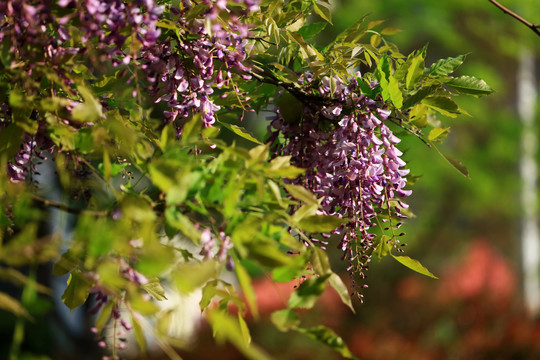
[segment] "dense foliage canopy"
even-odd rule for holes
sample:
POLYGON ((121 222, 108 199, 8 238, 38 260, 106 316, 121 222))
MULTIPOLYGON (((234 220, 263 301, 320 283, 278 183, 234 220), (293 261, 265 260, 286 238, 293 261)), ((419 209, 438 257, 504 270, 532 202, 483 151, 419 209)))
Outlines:
MULTIPOLYGON (((175 356, 170 345, 180 344, 167 331, 171 314, 160 312, 156 302, 167 301, 168 291, 186 294, 201 290, 200 310, 212 326, 216 340, 231 342, 250 358, 266 358, 264 352, 252 345, 244 317, 248 313, 257 318, 256 295, 250 283, 253 275, 264 271, 280 283, 298 279, 300 284, 288 300, 288 308, 272 313, 273 324, 282 331, 295 329, 328 345, 347 357, 353 356, 336 333, 321 326, 303 328, 296 308, 310 308, 329 284, 353 310, 350 293, 342 279, 331 270, 325 247, 339 247, 355 281, 352 291, 359 297, 371 258, 388 256, 425 275, 434 276, 415 260, 401 254, 402 222, 411 214, 405 201, 414 182, 398 145, 402 136, 415 136, 435 150, 450 130, 435 117, 437 113, 451 118, 465 112, 451 99, 458 94, 482 96, 492 91, 484 81, 471 76, 451 76, 466 58, 462 54, 425 65, 426 47, 404 56, 386 37, 398 31, 364 17, 328 44, 315 45, 314 39, 332 20, 328 0, 255 1, 202 0, 198 1, 10 0, 0 3, 0 151, 1 223, 0 274, 36 291, 48 292, 16 269, 21 266, 55 260, 54 275, 70 274, 62 300, 71 310, 91 300, 96 317, 96 337, 116 356, 123 343, 103 332, 107 324, 133 332, 140 348, 145 349, 144 329, 151 317, 155 335, 171 357, 175 356), (43 224, 52 209, 77 215, 68 234, 43 232, 43 224), (269 127, 266 138, 259 140, 241 126, 241 119, 254 116, 269 127), (54 200, 44 189, 55 181, 62 190, 62 197, 54 200), (223 279, 222 273, 234 272, 238 287, 223 279), (40 177, 40 172, 54 166, 55 179, 40 177)), ((22 316, 29 316, 19 300, 0 292, 0 307, 22 316)), ((444 159, 467 177, 469 172, 459 161, 441 154, 444 159)))

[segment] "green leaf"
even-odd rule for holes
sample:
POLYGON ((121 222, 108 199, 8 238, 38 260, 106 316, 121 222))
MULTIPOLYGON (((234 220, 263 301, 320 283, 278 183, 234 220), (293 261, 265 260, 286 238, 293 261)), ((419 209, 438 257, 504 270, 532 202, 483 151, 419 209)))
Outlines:
POLYGON ((438 60, 436 63, 432 64, 428 72, 430 75, 445 76, 449 75, 457 69, 463 62, 466 56, 467 55, 460 55, 460 56, 443 59, 438 60))
POLYGON ((291 308, 312 308, 321 295, 324 291, 326 286, 327 279, 331 276, 329 274, 322 276, 314 276, 303 282, 291 295, 288 302, 288 306, 291 308))
POLYGON ((297 267, 299 266, 282 266, 274 269, 272 273, 272 279, 276 282, 288 282, 299 277, 302 273, 304 269, 297 267))
POLYGON ((218 281, 216 280, 212 280, 207 282, 204 286, 202 290, 202 295, 201 299, 199 303, 201 310, 202 311, 204 311, 208 305, 210 305, 212 299, 216 296, 218 292, 217 291, 218 281))
POLYGON ((450 129, 449 127, 447 128, 436 128, 432 129, 428 135, 428 140, 431 141, 440 141, 440 140, 448 135, 450 129))
POLYGON ((483 80, 472 76, 463 76, 455 78, 445 83, 449 86, 461 93, 479 96, 491 94, 494 90, 483 80))
POLYGON ((403 105, 403 108, 408 108, 414 106, 415 106, 428 96, 433 94, 436 90, 440 88, 439 86, 430 86, 426 87, 422 87, 420 88, 409 96, 408 97, 405 101, 403 105))
POLYGON ((270 166, 267 168, 265 172, 267 176, 279 177, 283 177, 293 179, 304 173, 306 169, 299 168, 290 164, 291 156, 280 156, 275 158, 270 162, 270 166))
POLYGON ((318 247, 310 247, 309 249, 312 251, 310 261, 312 266, 315 273, 322 276, 323 275, 331 274, 332 273, 329 259, 327 253, 323 250, 318 247))
POLYGON ((337 274, 333 273, 332 272, 329 279, 329 283, 334 289, 338 294, 342 302, 346 305, 351 309, 354 314, 355 310, 352 304, 352 302, 349 291, 348 291, 347 287, 341 278, 337 274))
POLYGON ((133 312, 131 317, 132 321, 131 323, 133 328, 134 336, 136 342, 139 347, 140 351, 144 354, 146 353, 147 345, 146 336, 138 319, 133 312))
POLYGON ((469 172, 466 166, 465 166, 458 160, 449 156, 445 155, 443 155, 444 157, 447 161, 449 163, 456 169, 466 177, 469 178, 469 172))
POLYGON ((116 305, 114 301, 108 301, 103 307, 100 312, 95 321, 94 325, 99 333, 101 330, 105 328, 111 317, 114 306, 116 305))
POLYGON ((17 154, 21 146, 22 138, 24 133, 23 129, 19 127, 14 124, 11 124, 6 127, 0 130, 0 155, 3 156, 4 155, 10 160, 17 154))
POLYGON ((200 287, 201 287, 208 281, 216 277, 217 273, 215 260, 211 260, 207 261, 204 261, 200 263, 186 263, 178 265, 174 272, 173 281, 180 293, 184 294, 188 294, 200 287))
POLYGON ((218 343, 222 344, 226 341, 231 342, 236 348, 242 352, 245 358, 253 360, 270 360, 271 358, 259 348, 252 344, 246 341, 245 331, 246 329, 240 321, 238 317, 234 317, 224 311, 218 310, 208 311, 207 316, 213 331, 214 337, 218 343))
POLYGON ((24 107, 30 105, 33 99, 33 97, 29 95, 24 94, 24 93, 21 89, 17 88, 10 91, 9 96, 9 105, 13 108, 19 108, 24 107))
POLYGON ((89 295, 89 292, 92 286, 93 286, 91 282, 85 278, 80 270, 75 270, 71 272, 71 273, 67 282, 67 287, 62 296, 62 300, 64 303, 71 311, 81 305, 85 303, 89 295))
POLYGON ((195 227, 195 225, 175 207, 168 207, 165 211, 165 219, 167 220, 167 224, 181 231, 183 235, 192 241, 196 246, 201 240, 201 231, 195 227))
POLYGON ((75 105, 72 111, 72 119, 76 121, 83 122, 95 122, 103 118, 103 114, 102 107, 99 101, 94 96, 91 90, 84 86, 80 85, 77 87, 84 101, 84 102, 75 105))
POLYGON ((344 357, 350 359, 357 359, 357 357, 352 354, 341 337, 337 335, 334 331, 324 326, 318 326, 307 329, 298 328, 297 331, 311 338, 328 346, 339 353, 344 357))
POLYGON ((287 266, 293 264, 293 258, 282 252, 274 243, 263 241, 252 241, 245 244, 245 245, 249 252, 249 258, 256 261, 262 265, 272 267, 287 266))
POLYGON ((266 144, 262 144, 250 149, 248 153, 250 158, 248 162, 250 166, 263 163, 268 159, 269 153, 269 146, 266 144))
POLYGON ((195 114, 188 122, 183 125, 181 139, 184 144, 190 140, 199 138, 200 136, 202 125, 201 118, 201 114, 195 114))
POLYGON ((287 184, 285 184, 285 187, 290 194, 295 198, 298 200, 302 201, 307 204, 319 206, 319 201, 314 194, 310 192, 310 191, 299 185, 287 184))
POLYGON ((218 121, 220 125, 231 131, 237 135, 251 142, 261 145, 262 143, 242 127, 233 124, 229 124, 221 121, 218 121))
POLYGON ((426 105, 432 109, 437 111, 443 115, 450 117, 455 117, 460 113, 459 108, 455 102, 448 97, 442 96, 430 96, 423 99, 421 103, 426 105))
POLYGON ((304 106, 302 102, 289 92, 285 91, 277 100, 277 104, 279 107, 280 113, 285 121, 290 124, 299 124, 303 117, 304 113, 304 106))
POLYGON ((245 343, 249 345, 251 342, 251 337, 249 329, 246 322, 245 321, 240 312, 238 312, 237 315, 238 322, 240 327, 240 332, 243 338, 244 342, 245 343))
POLYGON ((313 6, 314 12, 326 21, 331 24, 332 24, 332 18, 331 11, 327 6, 323 5, 319 2, 314 2, 313 6))
POLYGON ((27 311, 18 300, 3 292, 0 292, 0 308, 13 314, 17 316, 21 316, 31 320, 31 317, 27 311))
POLYGON ((381 57, 377 66, 377 71, 375 75, 377 75, 380 82, 383 78, 386 79, 391 76, 390 68, 389 59, 388 61, 388 56, 386 54, 381 57))
POLYGON ((269 187, 272 194, 278 203, 282 208, 286 208, 286 204, 284 202, 282 198, 281 191, 280 187, 273 181, 272 180, 268 180, 267 183, 269 187))
POLYGON ((406 80, 406 89, 413 89, 420 78, 423 74, 424 70, 424 60, 425 52, 422 52, 412 59, 411 64, 408 69, 406 80))
POLYGON ((297 32, 306 40, 308 40, 312 38, 320 32, 325 29, 327 23, 321 22, 317 23, 313 23, 305 25, 297 32))
POLYGON ((141 285, 142 289, 143 289, 156 300, 159 301, 167 300, 164 289, 161 284, 161 283, 157 277, 155 277, 148 279, 149 281, 148 283, 141 285))
POLYGON ((435 279, 439 279, 434 275, 418 261, 407 256, 397 256, 393 255, 391 256, 403 265, 419 273, 435 279))
POLYGON ((339 218, 335 216, 325 215, 315 215, 302 218, 298 223, 298 227, 304 231, 314 233, 328 233, 334 230, 340 226, 349 222, 348 219, 339 218))
POLYGON ((391 249, 392 249, 393 245, 390 237, 386 235, 381 235, 383 236, 378 237, 378 243, 375 252, 380 260, 381 259, 385 256, 389 254, 391 249))
POLYGON ((298 314, 294 310, 288 309, 284 309, 282 310, 278 310, 271 314, 271 322, 275 325, 277 329, 283 332, 286 332, 290 330, 296 329, 300 323, 300 319, 298 314))
POLYGON ((9 267, 8 268, 0 267, 0 279, 5 282, 9 282, 17 286, 26 286, 44 294, 51 295, 52 291, 47 287, 43 285, 36 282, 35 279, 24 274, 15 268, 9 267))
POLYGON ((248 273, 246 269, 239 261, 235 261, 235 270, 238 281, 246 299, 252 314, 257 319, 259 315, 257 305, 255 292, 252 286, 251 278, 248 273))
POLYGON ((398 28, 396 28, 388 27, 383 29, 379 32, 383 35, 393 35, 401 32, 404 31, 398 28))
POLYGON ((398 81, 392 76, 390 76, 388 86, 388 90, 390 98, 395 106, 395 107, 399 109, 403 106, 403 96, 401 90, 400 90, 398 81))

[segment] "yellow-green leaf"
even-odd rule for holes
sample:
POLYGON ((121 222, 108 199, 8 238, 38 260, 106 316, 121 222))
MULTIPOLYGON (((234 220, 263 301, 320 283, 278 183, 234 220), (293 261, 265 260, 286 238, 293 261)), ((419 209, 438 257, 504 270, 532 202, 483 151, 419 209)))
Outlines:
POLYGON ((31 318, 29 314, 19 301, 7 294, 0 291, 0 308, 13 314, 17 316, 21 316, 29 319, 31 318))
POLYGON ((210 260, 199 263, 187 263, 179 265, 175 271, 173 277, 173 281, 180 293, 188 294, 204 285, 208 281, 216 277, 217 273, 216 264, 214 261, 210 260))
POLYGON ((493 89, 483 80, 472 76, 460 76, 462 77, 455 78, 445 83, 449 86, 455 89, 461 93, 477 96, 487 95, 492 93, 493 89))
POLYGON ((323 326, 317 326, 307 329, 298 328, 300 329, 296 329, 303 334, 313 339, 325 344, 339 353, 344 357, 350 359, 359 359, 353 355, 341 337, 339 336, 332 330, 323 326))
POLYGON ((285 187, 290 194, 295 198, 309 205, 315 205, 320 206, 319 201, 314 194, 309 191, 300 185, 286 184, 285 187))
POLYGON ((298 314, 294 310, 288 309, 284 309, 282 310, 278 310, 271 314, 271 320, 278 330, 285 332, 297 328, 300 323, 300 318, 298 314))
POLYGON ((149 279, 148 283, 141 285, 142 288, 150 295, 156 300, 159 301, 167 300, 164 289, 161 283, 157 277, 154 277, 149 279))
POLYGON ((334 289, 338 294, 343 303, 349 307, 352 311, 354 313, 355 313, 354 306, 353 308, 352 302, 349 291, 348 291, 347 287, 342 280, 337 274, 333 273, 332 272, 329 279, 329 283, 334 289))
POLYGON ((316 233, 326 233, 330 232, 334 230, 340 226, 347 223, 349 220, 347 219, 339 218, 335 216, 325 215, 315 215, 302 218, 298 223, 298 227, 302 230, 307 232, 316 233))
POLYGON ((324 291, 326 286, 327 279, 331 276, 329 274, 322 276, 314 276, 304 281, 291 295, 289 299, 288 304, 290 308, 312 308, 321 295, 324 291))
POLYGON ((403 265, 419 273, 435 279, 439 279, 434 275, 418 261, 407 256, 397 256, 393 255, 391 256, 403 265))
POLYGON ((440 140, 448 135, 450 127, 447 128, 435 128, 431 130, 428 136, 428 140, 432 141, 436 141, 440 140))
POLYGON ((88 280, 84 277, 80 270, 74 270, 70 275, 67 283, 67 287, 62 296, 62 300, 67 307, 71 310, 85 303, 89 295, 89 291, 93 284, 88 280))

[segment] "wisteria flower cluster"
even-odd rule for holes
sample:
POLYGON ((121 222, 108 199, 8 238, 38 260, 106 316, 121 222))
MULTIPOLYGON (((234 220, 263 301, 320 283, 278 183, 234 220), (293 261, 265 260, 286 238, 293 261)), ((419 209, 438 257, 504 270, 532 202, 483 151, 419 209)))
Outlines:
MULTIPOLYGON (((317 88, 313 88, 312 75, 308 74, 299 80, 307 87, 312 87, 310 93, 331 100, 321 105, 306 102, 303 107, 303 115, 297 122, 284 119, 278 107, 270 126, 272 134, 270 140, 277 144, 278 152, 291 156, 297 166, 308 169, 303 177, 298 178, 293 182, 304 186, 323 198, 321 206, 326 214, 350 219, 350 223, 336 231, 344 233, 339 246, 345 253, 345 257, 351 264, 349 270, 353 269, 362 276, 373 251, 376 246, 374 228, 379 227, 383 230, 388 227, 392 232, 400 226, 401 222, 394 225, 382 225, 392 218, 406 218, 402 210, 409 206, 399 198, 411 195, 411 190, 406 190, 406 176, 410 171, 404 168, 406 164, 401 158, 402 153, 396 146, 400 141, 385 123, 391 113, 381 102, 371 99, 362 94, 358 86, 358 80, 354 76, 347 85, 339 77, 335 77, 335 91, 331 93, 330 78, 325 77, 317 88), (281 135, 286 139, 281 145, 275 140, 281 135)), ((392 240, 396 240, 397 235, 393 234, 392 240)))
MULTIPOLYGON (((227 1, 203 0, 204 10, 195 12, 197 16, 187 16, 188 12, 193 11, 195 4, 188 0, 183 1, 178 8, 172 7, 170 11, 171 19, 162 20, 175 30, 175 36, 160 40, 162 30, 157 22, 164 10, 163 4, 159 6, 152 0, 125 1, 81 0, 40 1, 10 0, 0 4, 0 44, 8 48, 12 61, 4 66, 24 66, 27 77, 13 80, 22 84, 29 96, 65 96, 73 100, 65 107, 61 121, 73 127, 73 131, 92 123, 81 124, 70 120, 72 108, 79 103, 74 66, 79 58, 98 81, 105 68, 117 68, 120 77, 127 75, 127 85, 132 88, 133 97, 141 96, 167 106, 162 118, 164 123, 188 117, 195 113, 201 113, 204 126, 209 126, 215 122, 215 114, 220 108, 211 97, 215 88, 230 87, 238 93, 238 89, 233 81, 233 72, 247 72, 245 48, 249 31, 248 25, 243 23, 243 17, 259 8, 256 1, 244 0, 241 7, 229 9, 227 1), (39 85, 46 73, 42 68, 53 69, 56 75, 48 80, 54 82, 49 94, 39 94, 39 85)), ((20 153, 8 166, 12 181, 23 181, 29 171, 30 160, 28 149, 48 148, 55 155, 50 145, 35 140, 47 140, 47 133, 25 134, 20 153)), ((2 105, 2 128, 9 125, 12 110, 7 102, 2 105)), ((46 119, 36 114, 40 132, 46 131, 46 119)), ((117 107, 104 96, 100 104, 106 109, 117 107)), ((182 133, 181 121, 177 126, 178 134, 182 133)))
POLYGON ((245 1, 246 10, 236 11, 227 8, 227 1, 216 1, 204 0, 206 8, 202 17, 189 20, 186 15, 192 8, 193 4, 189 1, 184 1, 184 8, 171 11, 178 17, 174 21, 183 31, 178 33, 178 42, 166 41, 142 54, 149 62, 142 67, 148 74, 148 80, 152 83, 150 90, 157 96, 156 102, 166 102, 170 109, 165 112, 167 121, 172 122, 179 116, 184 119, 194 112, 200 112, 205 126, 212 125, 215 121, 215 112, 220 109, 209 96, 214 93, 214 88, 233 86, 235 91, 239 91, 232 82, 232 71, 246 72, 249 67, 245 64, 247 39, 249 34, 249 26, 240 20, 247 12, 259 9, 254 1, 245 1), (227 17, 227 22, 220 21, 221 16, 227 17))

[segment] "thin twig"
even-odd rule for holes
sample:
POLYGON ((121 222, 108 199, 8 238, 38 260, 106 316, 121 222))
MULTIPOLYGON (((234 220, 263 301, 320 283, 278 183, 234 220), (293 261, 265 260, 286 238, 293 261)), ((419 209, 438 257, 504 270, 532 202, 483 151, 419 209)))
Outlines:
POLYGON ((540 25, 535 25, 513 12, 496 1, 494 0, 487 0, 503 11, 503 13, 507 14, 513 17, 528 27, 539 36, 540 36, 540 25))
POLYGON ((33 200, 37 201, 41 203, 47 207, 52 207, 70 213, 79 215, 80 214, 86 214, 99 217, 104 217, 108 215, 108 212, 104 211, 100 211, 81 209, 71 207, 63 203, 56 202, 42 197, 38 195, 34 194, 32 196, 33 200))

